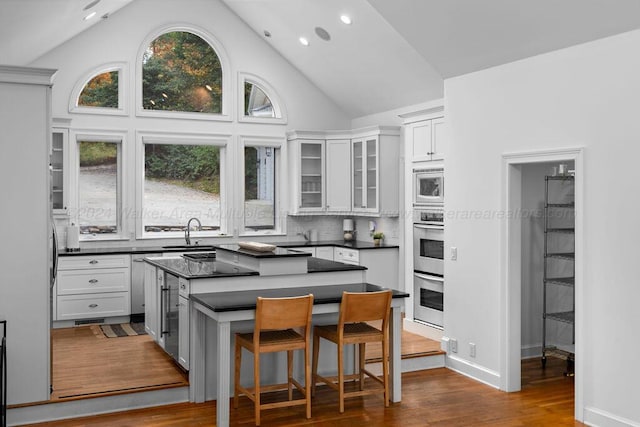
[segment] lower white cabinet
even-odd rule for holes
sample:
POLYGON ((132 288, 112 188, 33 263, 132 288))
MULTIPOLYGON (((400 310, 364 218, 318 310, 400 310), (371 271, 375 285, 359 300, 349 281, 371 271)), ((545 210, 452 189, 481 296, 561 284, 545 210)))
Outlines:
POLYGON ((129 300, 127 292, 116 292, 112 293, 99 293, 58 296, 57 301, 57 320, 64 320, 87 319, 117 316, 125 316, 129 314, 129 300))
POLYGON ((367 268, 366 275, 366 281, 369 283, 393 289, 398 289, 399 277, 399 248, 380 248, 359 250, 350 248, 334 247, 334 261, 363 266, 367 268))
POLYGON ((56 310, 55 317, 56 321, 73 320, 87 320, 119 316, 128 316, 130 312, 130 255, 124 254, 120 255, 90 256, 69 256, 60 258, 56 286, 56 310))
POLYGON ((334 259, 334 247, 328 246, 321 246, 314 248, 316 249, 316 253, 315 255, 317 258, 329 260, 333 261, 334 259))
POLYGON ((181 296, 179 298, 179 331, 178 362, 184 369, 189 370, 189 354, 190 326, 189 328, 190 318, 189 299, 181 296))
POLYGON ((156 267, 150 264, 146 263, 144 265, 144 292, 145 324, 145 330, 152 339, 157 342, 158 340, 159 315, 158 306, 158 288, 156 284, 157 279, 156 272, 156 267))

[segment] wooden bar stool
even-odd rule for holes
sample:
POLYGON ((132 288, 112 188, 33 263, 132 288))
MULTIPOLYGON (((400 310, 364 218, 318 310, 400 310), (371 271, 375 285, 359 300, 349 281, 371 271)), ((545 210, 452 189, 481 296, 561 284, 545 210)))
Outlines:
POLYGON ((339 392, 339 412, 344 413, 344 398, 360 396, 377 393, 384 393, 385 408, 389 405, 389 329, 388 325, 389 321, 392 292, 388 291, 354 293, 344 291, 342 297, 339 316, 339 321, 338 325, 314 326, 313 368, 313 394, 318 379, 339 392), (320 338, 336 343, 338 347, 338 372, 337 377, 323 377, 317 374, 320 338), (383 353, 383 375, 381 379, 364 368, 365 362, 365 344, 371 342, 381 342, 383 353), (343 350, 344 344, 359 344, 359 355, 358 372, 351 375, 344 375, 343 350), (358 391, 344 392, 344 379, 357 379, 359 383, 358 391), (364 391, 364 384, 365 374, 381 384, 383 388, 372 388, 364 391), (364 322, 382 320, 382 328, 378 329, 364 322))
POLYGON ((306 417, 311 418, 311 377, 309 356, 311 322, 313 303, 313 295, 285 298, 257 298, 254 333, 235 333, 235 366, 234 407, 238 408, 239 394, 243 393, 254 402, 255 420, 256 425, 260 425, 260 410, 265 409, 299 405, 306 405, 306 417), (287 360, 288 376, 287 383, 261 386, 260 381, 260 353, 287 351, 287 360), (254 354, 254 388, 246 388, 240 385, 241 357, 243 347, 254 354), (305 370, 305 387, 293 378, 293 350, 304 350, 305 370), (288 401, 260 404, 260 395, 261 391, 284 389, 285 385, 288 390, 288 401), (293 386, 299 389, 305 398, 293 400, 293 386), (292 328, 302 328, 301 333, 292 328))

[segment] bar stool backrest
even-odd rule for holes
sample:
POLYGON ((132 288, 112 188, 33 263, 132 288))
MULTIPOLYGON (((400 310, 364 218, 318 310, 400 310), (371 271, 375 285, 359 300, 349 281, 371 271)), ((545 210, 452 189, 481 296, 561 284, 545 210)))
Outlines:
POLYGON ((280 330, 292 328, 304 327, 306 336, 310 332, 313 303, 313 295, 310 294, 305 296, 285 298, 266 298, 258 297, 256 309, 255 332, 257 333, 262 330, 280 330))
POLYGON ((382 330, 386 329, 389 319, 392 294, 391 290, 374 292, 343 292, 340 310, 339 321, 340 330, 345 323, 352 323, 382 320, 382 330))

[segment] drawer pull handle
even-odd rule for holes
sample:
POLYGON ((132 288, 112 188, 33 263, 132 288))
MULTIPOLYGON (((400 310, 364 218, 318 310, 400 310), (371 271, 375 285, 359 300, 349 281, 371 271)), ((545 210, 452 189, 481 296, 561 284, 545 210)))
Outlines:
POLYGON ((98 282, 98 280, 96 279, 90 279, 89 282, 90 283, 94 284, 98 282))
POLYGON ((97 304, 93 303, 95 304, 91 304, 87 307, 91 308, 95 308, 98 307, 98 304, 97 304))
POLYGON ((92 264, 96 264, 100 261, 98 261, 94 259, 95 260, 92 260, 88 263, 92 264))

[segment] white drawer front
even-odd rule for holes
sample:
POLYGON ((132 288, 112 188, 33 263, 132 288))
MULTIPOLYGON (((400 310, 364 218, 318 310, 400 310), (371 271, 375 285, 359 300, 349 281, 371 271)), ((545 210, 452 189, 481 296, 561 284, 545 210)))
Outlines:
POLYGON ((59 271, 57 281, 57 295, 65 295, 87 293, 94 293, 117 292, 129 291, 130 276, 129 269, 120 268, 122 269, 72 270, 64 271, 66 270, 59 271))
POLYGON ((57 320, 87 319, 116 316, 124 316, 130 314, 129 294, 125 292, 119 293, 74 295, 59 296, 57 299, 57 320))
POLYGON ((351 263, 355 264, 359 264, 359 251, 357 250, 346 248, 336 248, 335 253, 335 261, 351 263))
POLYGON ((126 254, 122 254, 120 255, 83 256, 60 256, 58 270, 83 269, 121 268, 130 268, 130 256, 126 254))

